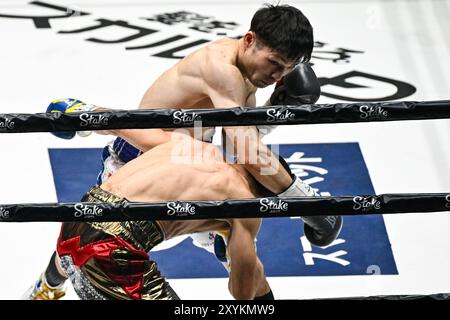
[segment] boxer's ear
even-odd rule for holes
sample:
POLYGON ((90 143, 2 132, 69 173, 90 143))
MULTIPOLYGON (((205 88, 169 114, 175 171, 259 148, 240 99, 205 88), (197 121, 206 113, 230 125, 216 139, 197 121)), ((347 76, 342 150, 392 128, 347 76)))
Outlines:
POLYGON ((249 31, 243 36, 245 49, 249 49, 250 48, 256 44, 256 35, 253 31, 249 31))

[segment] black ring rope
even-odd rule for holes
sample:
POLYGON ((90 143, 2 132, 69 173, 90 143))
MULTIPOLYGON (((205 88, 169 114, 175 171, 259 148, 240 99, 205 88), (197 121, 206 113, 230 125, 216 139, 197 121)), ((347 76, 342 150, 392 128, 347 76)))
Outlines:
POLYGON ((424 194, 392 194, 336 197, 275 197, 217 201, 175 201, 152 203, 144 203, 130 202, 122 204, 79 202, 75 203, 10 204, 0 205, 0 222, 18 222, 51 221, 67 222, 84 221, 94 222, 109 221, 150 220, 222 219, 227 218, 258 218, 281 217, 325 215, 360 215, 450 211, 450 193, 428 193, 424 194))
POLYGON ((220 126, 267 125, 281 125, 364 122, 437 119, 450 119, 450 100, 417 102, 409 101, 374 103, 346 103, 290 106, 286 105, 262 107, 239 107, 224 109, 162 109, 140 110, 117 110, 65 113, 56 112, 52 113, 20 114, 0 114, 0 133, 50 132, 61 131, 76 131, 143 128, 171 128, 194 127, 198 121, 205 127, 220 126))

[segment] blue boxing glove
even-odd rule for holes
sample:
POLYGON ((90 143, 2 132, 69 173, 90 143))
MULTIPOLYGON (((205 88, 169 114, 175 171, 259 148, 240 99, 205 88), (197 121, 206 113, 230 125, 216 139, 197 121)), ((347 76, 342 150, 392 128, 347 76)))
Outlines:
MULTIPOLYGON (((78 112, 82 112, 91 111, 95 110, 96 106, 87 104, 77 99, 67 98, 65 99, 57 99, 52 101, 47 108, 46 112, 50 113, 59 112, 65 113, 78 112)), ((59 138, 66 139, 72 139, 76 133, 81 137, 85 137, 91 134, 91 131, 81 131, 77 132, 63 131, 58 132, 50 132, 54 135, 59 138)))

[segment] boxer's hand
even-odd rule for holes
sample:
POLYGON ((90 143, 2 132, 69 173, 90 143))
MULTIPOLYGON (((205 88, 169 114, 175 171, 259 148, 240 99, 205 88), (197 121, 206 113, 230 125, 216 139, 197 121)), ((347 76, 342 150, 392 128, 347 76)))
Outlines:
MULTIPOLYGON (((96 109, 97 107, 93 105, 87 104, 77 99, 68 98, 64 99, 60 99, 54 100, 48 106, 46 111, 51 113, 56 112, 68 113, 75 112, 81 112, 92 111, 96 109)), ((75 136, 75 132, 65 131, 63 132, 51 132, 54 136, 64 139, 71 139, 75 136)), ((91 131, 80 131, 76 133, 81 137, 85 137, 91 134, 91 131)))

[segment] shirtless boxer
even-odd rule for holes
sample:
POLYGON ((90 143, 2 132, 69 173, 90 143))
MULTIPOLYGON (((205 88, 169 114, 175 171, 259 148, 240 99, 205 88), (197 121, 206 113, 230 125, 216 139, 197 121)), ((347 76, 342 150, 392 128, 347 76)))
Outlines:
MULTIPOLYGON (((91 223, 64 223, 61 232, 57 247, 64 273, 70 277, 80 298, 85 299, 174 299, 179 298, 158 271, 156 263, 150 260, 147 253, 156 245, 175 236, 209 230, 230 229, 230 235, 226 245, 230 266, 229 289, 235 299, 269 299, 273 296, 264 274, 263 266, 257 258, 254 246, 254 240, 260 227, 260 219, 245 219, 162 221, 151 221, 151 211, 148 220, 140 221, 91 223)), ((99 187, 94 187, 83 197, 82 202, 107 202, 124 204, 128 201, 144 202, 213 200, 248 198, 273 195, 256 182, 243 166, 238 164, 228 164, 223 158, 222 152, 214 145, 198 141, 188 136, 181 135, 177 138, 153 148, 121 168, 99 187), (197 151, 194 155, 192 149, 197 151)), ((341 223, 336 223, 335 228, 326 230, 322 228, 310 228, 313 235, 307 233, 305 223, 305 234, 311 242, 326 239, 331 242, 338 236, 341 227, 341 223)))
MULTIPOLYGON (((313 30, 307 18, 296 8, 289 6, 274 6, 270 5, 257 11, 252 20, 250 30, 240 39, 224 39, 218 40, 190 54, 162 74, 149 88, 144 95, 140 104, 139 109, 166 108, 227 108, 239 106, 256 107, 255 93, 257 89, 266 87, 281 79, 299 63, 309 61, 313 47, 313 30)), ((279 163, 277 159, 260 140, 257 128, 253 126, 225 127, 224 130, 232 144, 243 141, 242 137, 248 138, 243 146, 232 145, 237 153, 237 159, 261 184, 274 193, 278 194, 296 186, 291 177, 279 163), (269 167, 273 169, 271 176, 261 172, 269 167)), ((320 88, 313 72, 307 65, 303 64, 290 75, 288 84, 283 83, 275 91, 270 100, 270 104, 294 104, 315 103, 320 93, 320 88)), ((120 129, 107 131, 119 137, 114 143, 113 149, 123 162, 131 160, 142 152, 170 140, 172 130, 162 129, 120 129)), ((66 105, 57 103, 49 107, 48 112, 61 111, 67 112, 92 110, 93 106, 75 102, 66 105)), ((203 128, 203 140, 210 140, 212 128, 203 128)), ((69 133, 69 138, 75 133, 69 133)))
MULTIPOLYGON (((260 227, 261 219, 194 220, 182 221, 151 221, 152 213, 148 212, 149 220, 141 221, 89 223, 63 223, 57 249, 64 271, 70 278, 79 297, 83 299, 174 299, 179 298, 158 271, 156 263, 148 258, 147 252, 163 241, 180 235, 210 230, 231 229, 227 245, 230 266, 229 289, 235 299, 251 299, 272 296, 270 288, 265 278, 262 264, 257 258, 254 246, 254 240, 260 227)), ((83 197, 82 202, 109 202, 123 204, 129 201, 144 202, 214 200, 249 198, 268 194, 241 165, 225 163, 221 152, 216 146, 184 136, 178 139, 159 145, 123 166, 99 187, 94 187, 83 197), (185 144, 192 144, 198 153, 193 155, 185 144), (198 152, 202 157, 199 163, 198 152)))
MULTIPOLYGON (((191 54, 168 70, 146 91, 139 108, 146 109, 166 107, 200 108, 246 106, 255 106, 256 102, 255 95, 256 89, 267 86, 282 78, 283 82, 278 85, 269 102, 271 104, 293 104, 314 103, 321 92, 313 71, 304 63, 288 74, 298 62, 307 62, 310 58, 313 46, 312 27, 300 11, 290 6, 269 6, 259 10, 253 17, 250 29, 240 40, 228 39, 218 40, 191 54)), ((306 186, 298 179, 289 175, 283 167, 278 165, 278 159, 260 141, 256 127, 229 127, 224 130, 232 143, 240 137, 251 137, 242 148, 237 147, 237 158, 255 178, 268 189, 283 196, 288 195, 310 196, 315 195, 313 190, 306 186), (275 169, 272 176, 261 174, 265 165, 275 169), (256 153, 258 157, 254 163, 249 156, 256 153)), ((112 146, 105 148, 104 157, 104 169, 99 179, 100 183, 119 167, 147 150, 170 139, 172 131, 160 129, 122 129, 109 132, 119 136, 112 146)), ((90 109, 84 104, 75 103, 75 109, 72 101, 68 104, 57 102, 49 107, 49 111, 85 111, 90 109)), ((51 286, 57 287, 64 279, 55 275, 56 268, 51 260, 45 274, 50 279, 41 279, 40 284, 47 282, 51 286)), ((203 140, 210 139, 212 130, 204 128, 203 140)), ((67 138, 73 137, 73 133, 60 133, 67 138)))

